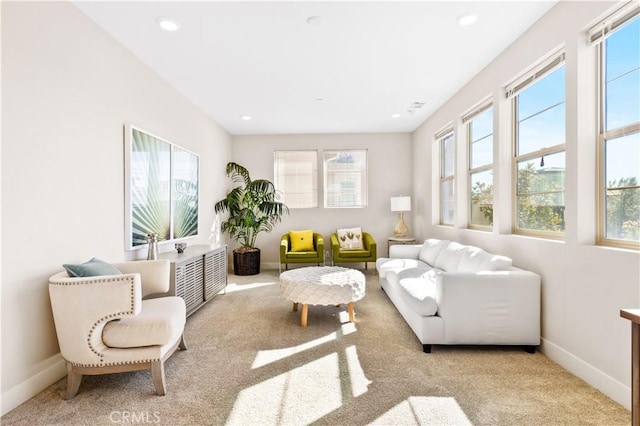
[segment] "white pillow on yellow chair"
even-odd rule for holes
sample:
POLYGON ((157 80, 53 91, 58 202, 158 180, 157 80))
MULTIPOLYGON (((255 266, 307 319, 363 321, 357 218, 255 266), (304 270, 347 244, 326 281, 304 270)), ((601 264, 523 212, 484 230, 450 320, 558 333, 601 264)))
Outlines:
POLYGON ((355 228, 337 229, 337 233, 339 244, 341 249, 346 250, 362 250, 364 249, 362 233, 361 227, 357 227, 355 228))

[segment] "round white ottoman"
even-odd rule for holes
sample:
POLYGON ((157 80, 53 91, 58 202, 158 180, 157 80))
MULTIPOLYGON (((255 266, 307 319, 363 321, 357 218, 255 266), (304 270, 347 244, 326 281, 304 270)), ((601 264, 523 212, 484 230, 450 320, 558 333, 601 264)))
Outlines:
POLYGON ((349 321, 354 322, 354 310, 353 303, 363 298, 365 294, 365 278, 362 272, 352 269, 332 266, 316 267, 312 266, 289 270, 280 274, 280 288, 282 296, 293 302, 293 310, 297 311, 298 303, 303 304, 302 309, 300 325, 305 328, 307 324, 308 305, 333 305, 348 304, 349 321))

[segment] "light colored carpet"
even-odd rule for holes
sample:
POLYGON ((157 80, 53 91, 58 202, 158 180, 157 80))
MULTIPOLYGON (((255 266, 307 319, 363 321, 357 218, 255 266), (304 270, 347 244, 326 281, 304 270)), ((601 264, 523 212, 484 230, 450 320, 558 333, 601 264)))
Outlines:
POLYGON ((519 348, 503 347, 434 347, 432 354, 424 354, 418 341, 381 289, 373 271, 367 271, 367 295, 355 305, 356 323, 349 323, 345 307, 309 307, 308 328, 299 327, 299 312, 293 312, 291 303, 280 297, 277 271, 264 271, 260 275, 248 277, 230 275, 227 293, 218 296, 188 319, 186 331, 188 351, 177 351, 166 364, 167 396, 155 396, 150 374, 143 372, 84 377, 78 395, 72 400, 64 401, 64 379, 1 418, 4 425, 83 425, 144 424, 181 425, 369 425, 629 425, 630 412, 540 354, 528 354, 519 348))

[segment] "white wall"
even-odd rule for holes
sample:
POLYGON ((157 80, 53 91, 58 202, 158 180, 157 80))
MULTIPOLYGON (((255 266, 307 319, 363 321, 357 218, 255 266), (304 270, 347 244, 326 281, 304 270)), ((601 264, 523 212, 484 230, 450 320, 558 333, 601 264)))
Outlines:
MULTIPOLYGON (((539 21, 415 131, 413 145, 414 179, 413 194, 416 204, 413 219, 417 235, 422 238, 437 237, 481 246, 491 251, 511 256, 517 266, 533 270, 542 276, 542 317, 543 351, 551 358, 628 408, 630 404, 630 322, 619 317, 620 308, 637 307, 640 302, 640 258, 637 251, 604 248, 595 245, 595 161, 596 157, 594 49, 587 45, 584 31, 613 7, 615 2, 560 2, 539 21), (511 235, 510 145, 507 106, 502 89, 507 82, 562 44, 566 49, 567 115, 566 166, 566 235, 563 242, 511 235), (459 123, 460 114, 488 95, 493 96, 497 129, 495 133, 501 150, 496 156, 495 176, 499 183, 496 189, 496 229, 492 232, 466 230, 465 206, 458 206, 459 213, 454 227, 438 226, 437 146, 433 142, 433 135, 449 122, 459 123), (433 167, 421 167, 425 162, 433 167)), ((463 199, 465 172, 456 175, 458 200, 463 199)), ((462 141, 462 127, 458 124, 457 140, 462 141)), ((458 162, 459 170, 464 170, 464 162, 458 162)))
MULTIPOLYGON (((252 179, 264 178, 274 181, 273 158, 275 150, 317 149, 319 158, 318 168, 320 175, 318 183, 320 194, 322 190, 322 150, 351 149, 367 149, 369 181, 368 204, 367 208, 351 209, 325 209, 321 197, 318 208, 308 209, 293 209, 270 234, 261 233, 258 237, 256 245, 261 249, 261 263, 266 267, 278 268, 279 256, 279 243, 281 235, 291 230, 312 229, 325 235, 325 248, 330 246, 329 237, 336 228, 362 226, 363 230, 372 234, 378 244, 378 256, 386 256, 387 250, 386 238, 390 236, 397 220, 397 213, 390 212, 390 197, 396 195, 408 195, 411 190, 411 135, 407 133, 393 134, 335 134, 301 135, 233 136, 232 159, 249 169, 252 179)), ((411 222, 407 220, 410 231, 412 231, 411 222)))
POLYGON ((66 2, 2 2, 2 371, 2 414, 65 375, 57 343, 49 301, 47 279, 65 263, 82 262, 94 256, 113 262, 134 257, 124 251, 124 189, 123 124, 131 123, 199 154, 201 162, 199 228, 200 236, 188 243, 207 243, 212 222, 214 201, 223 196, 226 188, 225 164, 230 158, 230 136, 145 65, 99 28, 73 5, 66 2))

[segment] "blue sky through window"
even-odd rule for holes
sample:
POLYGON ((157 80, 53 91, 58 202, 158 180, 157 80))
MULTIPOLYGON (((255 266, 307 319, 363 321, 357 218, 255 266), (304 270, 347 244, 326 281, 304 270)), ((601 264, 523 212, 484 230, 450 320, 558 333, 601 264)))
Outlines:
POLYGON ((473 118, 470 123, 470 134, 471 146, 470 167, 474 168, 493 163, 493 108, 490 108, 473 118))
MULTIPOLYGON (((622 27, 608 37, 605 41, 605 130, 607 131, 640 122, 640 16, 636 16, 622 27)), ((606 144, 606 175, 607 184, 617 179, 633 177, 640 178, 640 134, 636 133, 622 137, 608 140, 606 144)))
POLYGON ((606 39, 606 64, 605 68, 606 82, 606 131, 640 121, 640 17, 636 17, 606 39))
POLYGON ((518 95, 517 99, 518 105, 517 109, 518 135, 517 155, 522 155, 545 148, 565 143, 565 67, 563 65, 530 86, 518 95))

